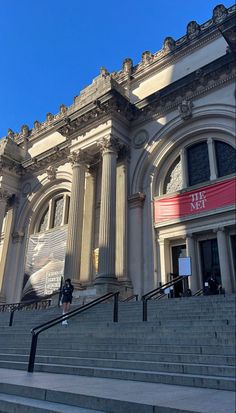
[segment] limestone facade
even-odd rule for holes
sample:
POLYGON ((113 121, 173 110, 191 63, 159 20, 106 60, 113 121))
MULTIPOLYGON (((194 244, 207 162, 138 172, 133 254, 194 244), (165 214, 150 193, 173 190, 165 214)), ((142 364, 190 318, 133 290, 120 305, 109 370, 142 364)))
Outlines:
POLYGON ((235 191, 232 186, 235 175, 235 25, 235 5, 227 9, 221 5, 215 8, 211 19, 201 25, 193 21, 188 24, 186 34, 178 40, 166 37, 162 50, 156 53, 144 52, 140 63, 134 66, 131 59, 125 59, 121 70, 111 74, 103 67, 98 77, 76 97, 70 107, 61 104, 59 114, 47 113, 45 122, 35 121, 33 129, 24 124, 18 134, 10 130, 0 142, 0 301, 11 303, 47 291, 45 285, 54 285, 61 275, 71 278, 77 289, 95 288, 99 294, 119 289, 127 296, 133 293, 141 295, 171 279, 178 271, 178 258, 190 256, 192 272, 187 285, 195 292, 203 287, 210 273, 214 272, 227 293, 236 290, 235 279, 236 268, 235 191), (186 199, 190 200, 190 211, 186 210, 186 199))

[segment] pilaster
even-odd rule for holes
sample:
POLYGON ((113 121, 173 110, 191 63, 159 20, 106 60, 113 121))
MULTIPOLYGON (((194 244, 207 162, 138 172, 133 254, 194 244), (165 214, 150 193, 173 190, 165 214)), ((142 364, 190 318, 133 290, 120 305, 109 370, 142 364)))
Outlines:
POLYGON ((192 273, 190 277, 189 275, 188 281, 189 279, 189 286, 193 294, 199 289, 200 289, 200 280, 198 275, 197 266, 196 247, 196 242, 193 234, 191 233, 187 233, 186 237, 187 257, 188 255, 191 259, 191 269, 192 273))
POLYGON ((227 238, 226 231, 224 227, 219 227, 216 231, 217 235, 218 249, 220 265, 221 277, 222 287, 224 288, 227 293, 229 293, 233 291, 233 287, 231 277, 230 261, 228 244, 227 242, 227 238))

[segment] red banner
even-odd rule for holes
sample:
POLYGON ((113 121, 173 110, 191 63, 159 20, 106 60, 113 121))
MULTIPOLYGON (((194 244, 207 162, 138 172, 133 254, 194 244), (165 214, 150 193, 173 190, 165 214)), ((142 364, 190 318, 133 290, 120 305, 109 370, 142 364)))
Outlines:
POLYGON ((155 223, 191 215, 197 214, 201 212, 208 211, 234 204, 236 200, 235 187, 235 178, 234 178, 220 182, 181 194, 169 197, 155 199, 154 204, 154 217, 155 223))

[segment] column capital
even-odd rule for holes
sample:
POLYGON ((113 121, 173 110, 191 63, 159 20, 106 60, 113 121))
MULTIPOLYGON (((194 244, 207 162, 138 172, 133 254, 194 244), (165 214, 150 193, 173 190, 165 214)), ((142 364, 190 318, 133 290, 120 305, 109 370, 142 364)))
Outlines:
POLYGON ((129 196, 128 200, 129 206, 130 208, 143 207, 143 206, 146 196, 144 193, 139 192, 134 194, 130 196, 129 196))
POLYGON ((222 226, 219 226, 213 229, 214 234, 215 233, 222 232, 226 232, 226 227, 222 226))
POLYGON ((72 168, 75 167, 81 166, 88 167, 88 166, 92 159, 91 155, 89 155, 87 151, 83 150, 77 150, 79 151, 74 151, 70 154, 68 158, 72 165, 72 168))
POLYGON ((100 149, 102 156, 106 154, 107 153, 114 153, 118 156, 118 152, 121 146, 118 139, 112 135, 111 134, 105 136, 101 139, 97 143, 100 149))
POLYGON ((193 239, 195 235, 193 232, 187 232, 186 234, 186 238, 190 238, 193 239))

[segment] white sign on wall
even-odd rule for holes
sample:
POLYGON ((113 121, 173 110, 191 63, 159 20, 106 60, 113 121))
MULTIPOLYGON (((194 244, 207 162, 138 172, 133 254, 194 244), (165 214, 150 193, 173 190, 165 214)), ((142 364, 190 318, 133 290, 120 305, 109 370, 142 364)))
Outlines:
POLYGON ((190 276, 191 274, 191 259, 190 257, 186 257, 184 258, 180 258, 178 259, 179 275, 182 276, 190 276))

